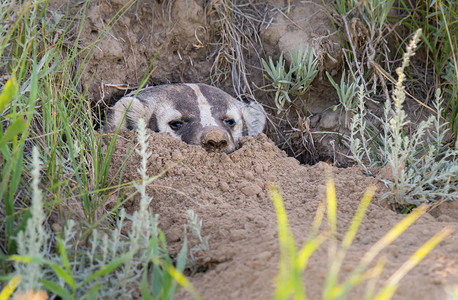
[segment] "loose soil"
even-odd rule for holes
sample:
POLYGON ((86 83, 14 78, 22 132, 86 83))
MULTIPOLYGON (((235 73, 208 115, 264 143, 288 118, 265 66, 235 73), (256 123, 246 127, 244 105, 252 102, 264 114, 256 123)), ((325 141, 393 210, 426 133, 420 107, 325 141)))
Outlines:
MULTIPOLYGON (((325 197, 325 173, 330 168, 334 176, 338 201, 338 239, 341 240, 366 189, 371 184, 378 184, 378 190, 367 211, 355 240, 345 260, 341 276, 342 280, 353 269, 367 250, 404 217, 377 204, 379 197, 386 190, 371 177, 364 176, 359 168, 333 168, 323 162, 313 166, 301 165, 296 159, 289 157, 264 135, 242 138, 240 149, 230 154, 208 153, 200 147, 188 145, 165 134, 148 131, 151 156, 148 162, 148 175, 153 176, 167 170, 164 174, 147 187, 147 193, 154 198, 150 208, 159 215, 160 227, 165 233, 171 253, 177 253, 182 245, 186 210, 191 209, 203 220, 202 234, 209 237, 210 252, 195 251, 196 265, 188 274, 190 280, 204 299, 271 299, 273 294, 279 259, 276 213, 266 190, 267 185, 274 183, 281 187, 285 207, 298 245, 302 245, 306 239, 318 205, 325 197)), ((447 286, 458 283, 458 236, 455 232, 428 255, 419 265, 402 280, 394 299, 445 299, 447 286)), ((380 254, 386 258, 385 268, 380 280, 381 284, 408 259, 422 244, 447 225, 457 223, 457 205, 449 205, 445 212, 435 211, 435 217, 427 213, 413 225, 397 240, 380 254)), ((109 177, 116 183, 120 177, 123 183, 140 179, 137 170, 140 164, 140 158, 132 149, 138 146, 133 132, 122 132, 117 140, 109 177), (121 177, 119 171, 122 165, 126 166, 121 177)), ((327 267, 327 249, 325 243, 311 257, 304 275, 304 282, 309 299, 320 299, 327 267)), ((139 199, 135 197, 123 205, 130 213, 139 208, 139 199)), ((356 289, 348 299, 363 299, 365 286, 356 289)), ((186 299, 193 298, 182 289, 176 299, 186 299)), ((197 241, 191 238, 189 248, 196 247, 197 241)), ((326 230, 327 225, 323 221, 322 230, 326 230)), ((132 188, 125 193, 133 193, 132 188)))

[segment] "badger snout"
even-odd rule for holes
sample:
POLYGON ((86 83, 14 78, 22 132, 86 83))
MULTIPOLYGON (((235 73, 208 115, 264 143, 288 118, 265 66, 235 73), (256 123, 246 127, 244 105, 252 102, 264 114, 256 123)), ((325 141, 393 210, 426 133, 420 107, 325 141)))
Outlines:
POLYGON ((220 128, 212 126, 210 126, 206 128, 205 127, 200 139, 201 146, 209 152, 224 152, 228 153, 235 150, 235 145, 233 140, 229 134, 225 131, 220 128))

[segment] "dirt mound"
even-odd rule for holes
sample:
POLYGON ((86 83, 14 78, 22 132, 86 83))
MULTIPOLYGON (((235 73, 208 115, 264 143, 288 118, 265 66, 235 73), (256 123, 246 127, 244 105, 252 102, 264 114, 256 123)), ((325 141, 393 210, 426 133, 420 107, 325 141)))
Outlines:
MULTIPOLYGON (((188 145, 165 134, 148 132, 152 155, 148 162, 149 176, 168 170, 148 187, 148 194, 153 196, 152 210, 159 214, 160 226, 165 233, 172 253, 181 248, 186 210, 193 209, 203 220, 203 236, 209 236, 210 252, 195 252, 198 272, 190 275, 190 280, 204 299, 268 299, 272 297, 278 268, 279 252, 275 211, 266 191, 266 183, 276 183, 281 186, 285 205, 293 232, 300 246, 306 238, 318 204, 325 196, 325 163, 309 166, 301 165, 276 147, 265 135, 243 138, 240 149, 230 154, 207 153, 202 147, 188 145)), ((458 275, 458 237, 455 233, 430 253, 416 269, 405 277, 394 299, 445 299, 445 286, 455 282, 458 275)), ((373 202, 369 207, 354 243, 345 261, 342 276, 348 274, 367 250, 397 222, 403 217, 377 205, 377 199, 383 191, 381 185, 373 202)), ((382 278, 388 278, 418 247, 453 220, 449 218, 436 218, 426 214, 383 253, 387 260, 382 278)), ((338 206, 339 240, 347 229, 365 189, 375 179, 364 176, 358 168, 334 169, 338 206)), ((122 183, 140 179, 137 170, 140 158, 135 152, 126 162, 126 154, 131 152, 137 144, 133 132, 123 132, 117 141, 110 176, 115 182, 120 176, 118 170, 125 162, 122 183)), ((308 296, 311 300, 320 298, 327 264, 327 250, 324 244, 311 258, 304 276, 308 296)), ((138 199, 134 198, 124 205, 129 212, 138 208, 138 199)), ((351 299, 363 299, 365 286, 357 289, 351 299)), ((180 291, 179 299, 192 298, 184 291, 180 291)), ((190 248, 197 243, 191 239, 190 248)))

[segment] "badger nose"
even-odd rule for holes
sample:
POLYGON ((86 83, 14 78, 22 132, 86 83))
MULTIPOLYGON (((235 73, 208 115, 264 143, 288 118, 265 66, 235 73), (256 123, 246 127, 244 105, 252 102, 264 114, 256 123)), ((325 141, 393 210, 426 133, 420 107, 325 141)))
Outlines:
POLYGON ((202 136, 201 143, 202 145, 207 151, 212 152, 227 152, 228 149, 229 139, 226 133, 219 130, 210 130, 202 136))

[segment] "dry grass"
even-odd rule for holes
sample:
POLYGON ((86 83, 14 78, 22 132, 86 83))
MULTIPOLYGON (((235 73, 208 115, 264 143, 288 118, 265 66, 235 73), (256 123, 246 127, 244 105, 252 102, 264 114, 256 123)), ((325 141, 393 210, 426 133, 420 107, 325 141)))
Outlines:
POLYGON ((253 56, 257 61, 260 67, 263 54, 263 48, 261 39, 259 33, 261 26, 265 23, 268 16, 268 5, 262 1, 249 2, 240 4, 233 0, 211 1, 206 8, 207 15, 213 31, 213 36, 217 36, 217 40, 215 49, 209 56, 214 60, 211 71, 211 81, 212 85, 218 86, 227 79, 231 79, 234 92, 239 99, 254 99, 253 91, 250 76, 251 61, 253 56))

